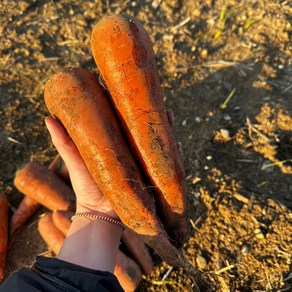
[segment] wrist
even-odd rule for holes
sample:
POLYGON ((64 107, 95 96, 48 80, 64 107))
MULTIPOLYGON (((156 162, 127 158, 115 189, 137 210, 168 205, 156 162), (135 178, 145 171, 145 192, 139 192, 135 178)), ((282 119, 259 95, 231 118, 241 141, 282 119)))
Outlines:
POLYGON ((57 258, 79 265, 97 270, 113 272, 116 261, 117 254, 122 233, 122 228, 112 223, 102 220, 93 220, 83 217, 79 217, 74 219, 61 249, 57 258))
POLYGON ((106 215, 108 215, 114 218, 115 219, 120 220, 119 216, 116 213, 112 208, 108 207, 101 206, 97 207, 93 206, 87 207, 89 206, 83 206, 85 205, 81 204, 77 201, 76 206, 76 213, 91 213, 93 214, 98 213, 102 213, 106 215))

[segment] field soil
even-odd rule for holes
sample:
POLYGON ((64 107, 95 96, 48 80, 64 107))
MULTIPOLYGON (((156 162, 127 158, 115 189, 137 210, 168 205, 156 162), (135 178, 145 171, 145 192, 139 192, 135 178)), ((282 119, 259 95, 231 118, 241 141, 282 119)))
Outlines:
MULTIPOLYGON (((23 196, 13 185, 15 171, 30 161, 38 161, 48 166, 56 153, 44 124, 44 117, 49 115, 43 100, 44 83, 55 73, 66 67, 85 67, 98 74, 90 49, 90 38, 92 27, 101 17, 110 13, 125 13, 135 16, 143 23, 153 42, 167 107, 173 110, 175 115, 174 134, 183 146, 183 158, 188 188, 188 238, 184 246, 185 255, 195 267, 205 272, 205 277, 213 284, 212 291, 292 291, 292 212, 292 112, 291 21, 292 9, 290 1, 270 0, 224 0, 178 0, 118 1, 20 0, 16 1, 2 0, 0 4, 0 138, 0 192, 7 196, 12 214, 23 196)), ((47 211, 44 207, 22 228, 9 239, 6 278, 21 267, 31 265, 36 255, 52 255, 39 235, 37 225, 39 215, 47 211)), ((161 280, 170 268, 152 252, 156 270, 150 275, 144 277, 137 291, 194 291, 193 279, 180 269, 173 269, 166 279, 161 280)))

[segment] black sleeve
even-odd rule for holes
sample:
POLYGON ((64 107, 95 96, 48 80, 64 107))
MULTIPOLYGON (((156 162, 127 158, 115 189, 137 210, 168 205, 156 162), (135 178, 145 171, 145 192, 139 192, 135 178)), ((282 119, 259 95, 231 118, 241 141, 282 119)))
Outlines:
POLYGON ((109 291, 118 291, 116 292, 124 291, 120 285, 116 277, 111 273, 86 268, 55 258, 48 258, 39 256, 31 269, 23 268, 19 271, 15 273, 0 286, 0 292, 18 292, 43 291, 49 292, 52 291, 66 291, 71 292, 83 291, 87 292, 94 291, 102 292, 109 291))

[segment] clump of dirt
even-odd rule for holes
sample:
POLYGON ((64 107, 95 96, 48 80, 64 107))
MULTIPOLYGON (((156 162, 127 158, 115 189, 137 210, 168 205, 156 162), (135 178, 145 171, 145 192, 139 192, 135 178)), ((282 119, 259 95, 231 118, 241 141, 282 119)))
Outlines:
MULTIPOLYGON (((8 197, 12 213, 22 198, 13 185, 14 172, 29 161, 37 160, 47 165, 54 158, 55 152, 45 128, 44 117, 48 115, 43 98, 44 84, 49 77, 64 67, 81 66, 97 72, 90 50, 90 36, 93 25, 106 13, 127 13, 139 18, 148 32, 153 42, 167 106, 174 110, 176 121, 174 129, 176 138, 183 143, 183 156, 188 186, 188 212, 189 236, 184 248, 186 256, 196 268, 206 272, 205 277, 214 284, 213 291, 288 291, 292 289, 291 268, 291 255, 292 219, 291 208, 292 138, 291 35, 291 8, 288 1, 218 0, 176 1, 172 0, 122 1, 71 1, 67 0, 51 1, 24 0, 16 1, 2 0, 0 4, 0 31, 3 39, 0 45, 0 113, 1 117, 0 132, 0 191, 8 197)), ((36 221, 44 209, 10 239, 6 277, 21 267, 30 265, 38 254, 47 253, 47 248, 38 234, 36 221)), ((192 278, 182 270, 174 270, 162 281, 169 267, 153 254, 156 266, 152 274, 143 278, 137 291, 193 291, 195 286, 192 278)))

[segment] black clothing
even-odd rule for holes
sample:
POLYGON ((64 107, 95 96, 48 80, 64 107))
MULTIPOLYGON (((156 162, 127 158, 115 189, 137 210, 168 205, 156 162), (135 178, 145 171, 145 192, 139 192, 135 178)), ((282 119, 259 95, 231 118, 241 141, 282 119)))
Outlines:
POLYGON ((113 291, 121 292, 124 291, 120 285, 116 277, 112 273, 95 270, 87 268, 54 258, 50 258, 38 256, 32 268, 23 268, 19 271, 15 273, 0 286, 0 292, 24 292, 37 291, 54 292, 58 291, 75 292, 82 291, 87 292, 96 291, 100 292, 113 291))

